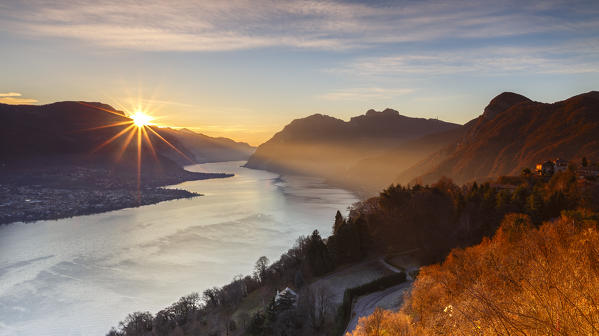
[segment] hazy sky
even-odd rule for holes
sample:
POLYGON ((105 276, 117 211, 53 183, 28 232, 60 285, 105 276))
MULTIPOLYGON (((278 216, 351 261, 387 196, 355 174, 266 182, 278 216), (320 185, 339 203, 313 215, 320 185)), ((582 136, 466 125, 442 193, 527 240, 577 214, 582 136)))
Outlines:
POLYGON ((102 101, 117 107, 128 108, 140 100, 153 114, 160 115, 162 124, 192 128, 210 135, 226 136, 258 145, 293 119, 316 113, 328 114, 346 120, 369 109, 393 108, 408 116, 434 117, 462 124, 478 115, 491 98, 503 91, 515 91, 538 101, 553 102, 583 92, 599 89, 599 1, 379 1, 326 1, 120 1, 82 0, 76 1, 4 0, 0 2, 0 102, 42 104, 64 100, 102 101))

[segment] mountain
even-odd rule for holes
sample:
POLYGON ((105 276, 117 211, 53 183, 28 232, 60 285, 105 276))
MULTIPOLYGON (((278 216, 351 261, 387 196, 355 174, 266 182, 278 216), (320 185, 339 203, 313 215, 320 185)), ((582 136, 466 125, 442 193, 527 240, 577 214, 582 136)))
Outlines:
POLYGON ((465 125, 465 133, 460 139, 433 154, 405 171, 396 178, 396 182, 405 183, 416 180, 425 183, 432 183, 442 176, 448 176, 458 183, 490 178, 495 176, 519 174, 523 167, 533 168, 539 162, 557 158, 577 161, 584 157, 592 161, 599 161, 599 92, 593 91, 550 104, 533 101, 519 94, 505 92, 492 99, 482 114, 465 125))
MULTIPOLYGON (((10 105, 0 104, 0 156, 3 164, 29 166, 76 163, 97 164, 111 164, 120 169, 136 166, 137 157, 136 148, 137 140, 134 127, 126 131, 132 121, 121 111, 116 110, 105 104, 94 102, 82 102, 66 101, 41 106, 25 105, 10 105), (118 139, 108 143, 105 142, 119 135, 118 139), (126 138, 130 140, 129 145, 124 147, 126 138)), ((157 163, 163 168, 178 169, 172 161, 166 158, 167 154, 177 153, 174 149, 160 141, 156 135, 148 130, 148 136, 155 145, 157 163)), ((187 157, 189 153, 176 139, 166 138, 187 157)), ((144 146, 142 160, 149 159, 147 146, 144 146)), ((143 165, 147 171, 159 165, 143 165)))
POLYGON ((212 137, 186 129, 181 129, 161 128, 159 132, 165 136, 169 136, 177 139, 191 154, 194 160, 198 163, 230 161, 245 161, 253 154, 256 148, 244 142, 237 142, 228 138, 220 137, 212 137))
MULTIPOLYGON (((123 139, 127 139, 127 134, 123 134, 119 139, 107 145, 101 146, 105 141, 112 138, 128 127, 131 120, 122 112, 102 103, 65 101, 41 106, 27 105, 12 105, 0 104, 0 160, 3 164, 35 160, 52 161, 63 160, 65 156, 79 160, 106 161, 108 157, 114 162, 119 155, 124 164, 131 161, 136 161, 136 136, 132 136, 130 144, 127 148, 123 147, 123 139)), ((227 160, 243 160, 248 158, 254 148, 244 143, 238 143, 226 138, 213 138, 184 129, 178 130, 148 126, 148 135, 154 146, 160 163, 168 165, 173 160, 179 165, 227 160), (174 147, 167 145, 154 132, 158 133, 174 147)), ((145 145, 143 159, 147 158, 147 145, 145 145)), ((144 135, 141 142, 147 143, 144 135)))
POLYGON ((257 148, 256 152, 248 159, 247 167, 282 172, 287 172, 323 176, 331 181, 359 189, 369 185, 369 177, 357 183, 348 179, 348 169, 361 160, 381 154, 411 140, 435 133, 459 129, 459 125, 433 119, 413 118, 400 115, 396 110, 387 109, 381 112, 370 110, 363 115, 351 118, 348 122, 325 115, 317 114, 293 121, 269 140, 257 148))

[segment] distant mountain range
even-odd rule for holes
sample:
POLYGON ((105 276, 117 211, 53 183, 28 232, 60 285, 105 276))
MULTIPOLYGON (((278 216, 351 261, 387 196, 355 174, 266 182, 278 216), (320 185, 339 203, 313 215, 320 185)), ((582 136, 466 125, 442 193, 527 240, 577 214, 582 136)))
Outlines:
MULTIPOLYGON (((372 181, 378 177, 376 169, 370 170, 371 166, 364 170, 350 168, 363 159, 379 155, 423 136, 460 129, 460 125, 449 123, 434 119, 413 118, 404 116, 391 109, 387 109, 381 112, 370 110, 363 115, 351 118, 348 122, 328 116, 317 114, 301 119, 295 120, 257 149, 247 163, 247 167, 283 172, 316 175, 322 176, 332 181, 354 188, 372 188, 372 181), (353 174, 365 179, 358 181, 347 177, 353 174)), ((382 169, 397 172, 401 170, 389 166, 382 169)), ((415 162, 414 158, 405 161, 415 162)))
MULTIPOLYGON (((538 162, 559 157, 577 162, 584 156, 591 162, 599 162, 599 92, 593 91, 551 104, 536 102, 516 93, 505 92, 492 99, 480 116, 462 126, 438 120, 406 117, 391 109, 380 112, 371 110, 346 122, 329 116, 317 114, 293 121, 269 140, 255 149, 247 144, 224 138, 214 138, 185 129, 152 128, 179 151, 161 141, 153 132, 147 132, 157 152, 158 164, 144 164, 144 169, 155 167, 178 169, 184 164, 248 159, 247 167, 278 172, 321 176, 332 182, 370 196, 392 183, 432 183, 444 175, 459 183, 486 179, 501 175, 519 174, 523 167, 532 168, 538 162)), ((124 113, 102 103, 61 102, 42 106, 0 104, 0 166, 10 166, 35 161, 37 165, 73 160, 114 163, 119 156, 123 167, 136 162, 136 138, 125 149, 120 141, 115 141, 95 151, 102 143, 120 133, 126 126, 106 127, 102 126, 130 121, 124 113)), ((152 163, 146 144, 142 160, 152 163)))
MULTIPOLYGON (((114 159, 118 156, 122 156, 122 160, 125 164, 135 160, 136 137, 134 136, 128 148, 123 148, 124 139, 128 138, 125 134, 115 141, 102 147, 102 143, 117 135, 127 127, 124 123, 132 121, 124 113, 105 104, 94 102, 76 102, 68 101, 39 106, 29 105, 12 105, 0 104, 0 163, 26 162, 31 160, 44 161, 64 160, 65 155, 76 160, 82 159, 100 162, 109 158, 114 159), (117 124, 112 127, 104 126, 117 124)), ((147 136, 151 139, 161 163, 166 164, 170 161, 175 161, 178 165, 231 160, 246 160, 255 149, 245 143, 240 143, 224 138, 214 138, 185 129, 179 130, 151 126, 151 128, 178 149, 184 156, 165 143, 149 130, 147 136)), ((146 144, 143 150, 144 160, 150 155, 146 144)), ((145 137, 141 140, 146 143, 145 137)))
MULTIPOLYGON (((230 161, 245 161, 253 154, 256 148, 244 142, 237 142, 231 139, 222 137, 212 137, 186 129, 159 128, 158 132, 163 136, 176 139, 184 148, 188 150, 194 160, 198 163, 230 161)), ((172 158, 176 160, 181 160, 180 155, 172 158)))
POLYGON ((459 183, 490 178, 499 175, 518 174, 523 167, 533 167, 537 162, 558 157, 577 161, 584 156, 593 161, 599 160, 599 92, 594 91, 551 104, 539 103, 517 94, 506 92, 494 97, 481 115, 462 126, 437 120, 406 117, 391 109, 380 112, 370 110, 364 115, 353 118, 348 122, 322 115, 315 115, 293 121, 271 139, 259 147, 247 163, 248 167, 284 172, 292 172, 323 176, 329 180, 368 195, 373 194, 392 183, 432 183, 444 175, 459 183))

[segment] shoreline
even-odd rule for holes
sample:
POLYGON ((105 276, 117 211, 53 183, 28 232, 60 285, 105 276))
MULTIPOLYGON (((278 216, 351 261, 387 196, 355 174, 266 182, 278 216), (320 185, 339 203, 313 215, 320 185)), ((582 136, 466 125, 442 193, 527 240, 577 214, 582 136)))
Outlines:
POLYGON ((190 172, 178 173, 149 181, 142 180, 143 187, 138 191, 134 182, 124 183, 108 183, 106 177, 101 174, 96 174, 98 170, 86 170, 77 180, 87 180, 83 183, 47 184, 39 181, 35 184, 9 183, 0 183, 0 225, 7 225, 20 222, 29 223, 44 220, 55 220, 102 213, 129 208, 133 208, 178 199, 187 199, 202 196, 202 194, 176 188, 165 188, 189 181, 232 177, 234 174, 214 173, 194 173, 190 172))
POLYGON ((247 165, 248 160, 242 167, 253 169, 262 170, 277 174, 279 175, 279 179, 285 176, 301 176, 321 178, 323 179, 324 183, 332 187, 343 189, 348 191, 354 194, 359 200, 363 201, 369 198, 374 197, 379 193, 373 194, 359 187, 355 184, 344 181, 340 179, 333 179, 329 177, 324 176, 315 174, 308 174, 297 171, 286 169, 278 169, 275 167, 270 167, 267 165, 264 166, 256 164, 247 165))

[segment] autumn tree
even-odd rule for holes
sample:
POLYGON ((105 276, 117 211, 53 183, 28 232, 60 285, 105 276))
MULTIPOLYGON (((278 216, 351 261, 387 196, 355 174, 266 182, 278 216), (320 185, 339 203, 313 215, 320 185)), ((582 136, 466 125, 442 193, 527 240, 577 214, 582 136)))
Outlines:
POLYGON ((403 335, 599 335, 599 245, 598 214, 585 210, 563 212, 559 219, 547 222, 537 228, 528 216, 520 214, 508 215, 492 239, 485 239, 478 245, 464 249, 454 249, 442 264, 427 266, 422 268, 401 310, 397 313, 380 311, 361 320, 353 335, 403 335), (397 331, 389 332, 396 327, 404 328, 397 331))

